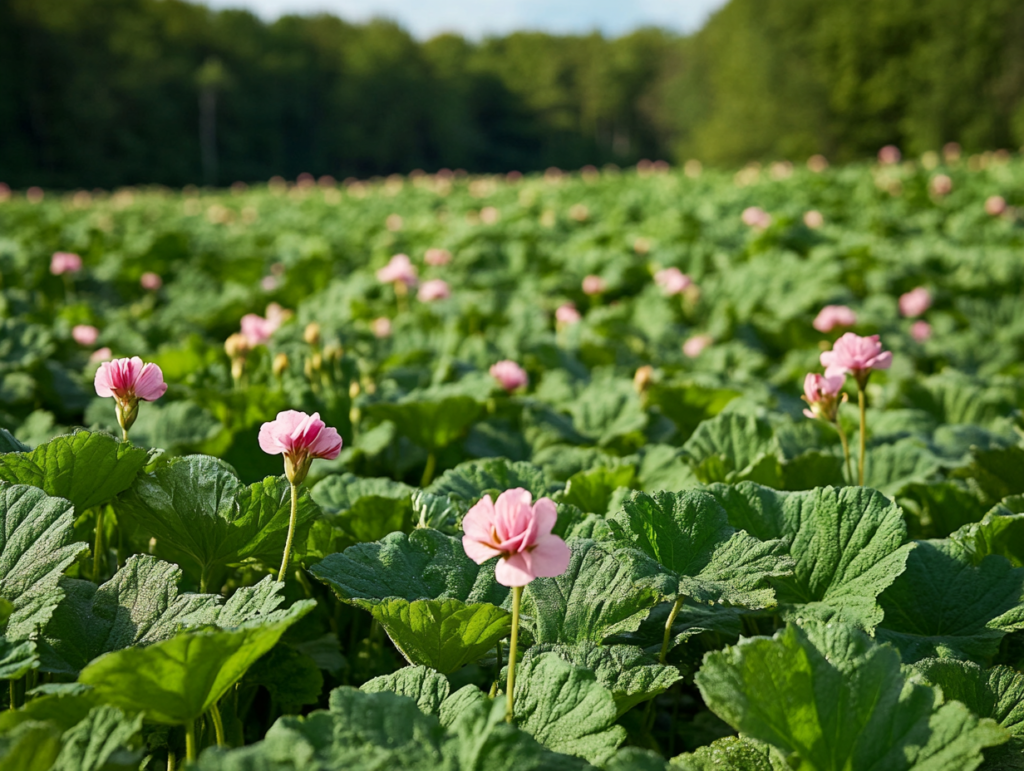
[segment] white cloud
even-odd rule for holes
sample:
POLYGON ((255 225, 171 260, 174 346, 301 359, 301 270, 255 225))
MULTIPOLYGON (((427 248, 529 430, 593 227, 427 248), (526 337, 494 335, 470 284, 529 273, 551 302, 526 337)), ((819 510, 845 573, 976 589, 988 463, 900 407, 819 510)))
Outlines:
POLYGON ((217 8, 246 8, 269 20, 285 13, 329 12, 351 21, 365 21, 377 15, 394 19, 418 37, 426 38, 444 31, 454 31, 475 39, 490 34, 503 34, 519 29, 535 29, 559 33, 585 33, 596 29, 609 35, 619 35, 641 26, 656 25, 682 32, 697 30, 710 14, 727 0, 633 0, 627 3, 615 0, 204 0, 206 5, 217 8))

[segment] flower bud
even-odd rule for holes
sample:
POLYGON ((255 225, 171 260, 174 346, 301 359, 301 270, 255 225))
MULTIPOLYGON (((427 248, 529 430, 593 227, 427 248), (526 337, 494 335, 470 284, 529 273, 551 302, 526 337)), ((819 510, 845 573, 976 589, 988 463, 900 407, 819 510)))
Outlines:
POLYGON ((244 335, 240 333, 236 333, 229 336, 224 343, 224 348, 226 353, 230 359, 234 360, 245 357, 248 353, 251 347, 248 338, 244 335))
POLYGON ((272 364, 272 369, 274 376, 280 378, 288 368, 289 364, 289 360, 287 354, 280 352, 274 358, 272 364))
POLYGON ((316 322, 310 322, 305 328, 303 336, 305 342, 314 347, 320 345, 321 331, 321 326, 316 322))
POLYGON ((649 386, 653 381, 654 371, 652 365, 643 365, 636 370, 633 381, 635 390, 641 394, 645 393, 649 386))

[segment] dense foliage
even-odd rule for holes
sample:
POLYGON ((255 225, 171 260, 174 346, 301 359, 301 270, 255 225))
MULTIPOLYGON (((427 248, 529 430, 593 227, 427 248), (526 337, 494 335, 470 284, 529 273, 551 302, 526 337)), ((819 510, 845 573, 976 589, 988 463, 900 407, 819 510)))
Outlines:
MULTIPOLYGON (((186 194, 144 189, 0 203, 0 678, 9 682, 0 698, 0 766, 6 769, 158 769, 193 754, 202 771, 338 769, 926 769, 1021 768, 1024 743, 1024 497, 1024 444, 1021 439, 1024 262, 1024 161, 984 155, 931 169, 929 163, 691 176, 656 170, 506 178, 421 176, 339 187, 315 182, 186 194), (461 520, 475 501, 513 487, 553 498, 570 558, 565 572, 524 587, 513 726, 503 720, 510 591, 463 551, 461 520), (859 334, 879 334, 893 361, 868 381, 866 485, 851 485, 835 428, 801 414, 800 385, 841 331, 817 332, 811 322, 828 303, 852 307, 859 334), (345 439, 338 458, 314 461, 294 503, 297 535, 284 582, 276 581, 291 510, 281 457, 260 450, 259 427, 287 408, 317 413, 345 439), (134 354, 159 365, 169 389, 154 389, 123 442, 113 403, 92 388, 99 361, 134 354), (444 280, 451 296, 423 301, 376 276, 396 253, 408 253, 421 281, 444 280), (275 317, 262 344, 225 343, 250 312, 275 317), (652 278, 667 266, 682 269, 695 283, 670 296, 652 278), (488 370, 502 359, 520 363, 529 378, 501 383, 488 370), (903 313, 896 299, 921 286, 932 306, 903 313)), ((857 406, 841 404, 839 420, 856 447, 857 406)))
POLYGON ((451 34, 420 42, 389 22, 354 25, 329 16, 285 17, 270 24, 241 11, 215 11, 179 0, 5 0, 0 6, 0 181, 16 187, 112 187, 125 184, 220 184, 310 173, 344 178, 447 168, 494 173, 634 162, 642 158, 725 163, 805 157, 820 152, 835 160, 862 158, 890 142, 917 153, 953 140, 972 150, 1018 147, 1024 140, 1024 5, 1018 0, 731 0, 699 33, 685 38, 649 28, 618 39, 521 33, 474 43, 451 34))

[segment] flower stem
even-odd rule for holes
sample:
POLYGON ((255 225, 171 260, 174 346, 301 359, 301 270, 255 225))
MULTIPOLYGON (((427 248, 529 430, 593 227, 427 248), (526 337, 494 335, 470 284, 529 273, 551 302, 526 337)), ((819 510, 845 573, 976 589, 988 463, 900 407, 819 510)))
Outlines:
POLYGON ((99 583, 101 558, 103 547, 103 513, 104 509, 102 506, 97 509, 96 524, 96 530, 94 548, 92 572, 92 581, 99 583))
POLYGON ((196 742, 194 721, 190 720, 185 724, 186 754, 186 760, 193 763, 196 759, 196 742))
POLYGON ((843 449, 845 461, 846 475, 847 480, 852 484, 853 476, 851 466, 851 460, 848 442, 846 434, 839 422, 838 417, 834 424, 839 435, 843 449))
POLYGON ((16 681, 12 679, 8 681, 9 683, 9 700, 10 698, 9 709, 10 711, 14 711, 17 709, 16 698, 16 681))
POLYGON ((513 718, 514 688, 515 680, 515 670, 517 650, 520 602, 522 594, 522 586, 512 588, 513 599, 512 612, 512 628, 509 652, 509 670, 507 684, 507 704, 506 721, 512 724, 513 718))
POLYGON ((277 579, 280 582, 284 582, 289 562, 297 516, 298 491, 296 485, 293 481, 291 484, 291 508, 288 533, 282 562, 277 579))
POLYGON ((432 481, 436 465, 436 454, 431 450, 428 454, 426 464, 423 475, 421 479, 421 487, 426 487, 432 481))
POLYGON ((176 756, 173 750, 169 748, 168 750, 167 765, 167 771, 176 771, 176 756))
POLYGON ((128 441, 128 433, 127 429, 123 428, 122 429, 122 434, 123 442, 127 443, 128 441))
POLYGON ((663 638, 663 642, 658 662, 664 665, 666 661, 671 635, 672 628, 677 615, 685 599, 685 595, 679 595, 676 599, 665 625, 663 638))
POLYGON ((214 703, 210 711, 214 726, 217 746, 225 746, 225 736, 224 727, 218 704, 214 703))
POLYGON ((859 453, 858 483, 859 487, 864 485, 866 447, 866 398, 863 386, 859 385, 858 394, 858 398, 860 418, 859 453))

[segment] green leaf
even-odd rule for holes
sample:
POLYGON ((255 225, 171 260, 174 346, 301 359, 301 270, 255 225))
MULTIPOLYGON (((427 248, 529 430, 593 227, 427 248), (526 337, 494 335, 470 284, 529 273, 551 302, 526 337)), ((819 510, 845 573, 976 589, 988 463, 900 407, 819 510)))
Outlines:
POLYGON ((666 575, 659 565, 640 552, 630 549, 617 549, 588 540, 578 539, 569 542, 571 557, 568 568, 562 575, 552 578, 537 578, 524 588, 522 600, 523 623, 530 628, 536 642, 571 644, 586 641, 600 643, 608 636, 618 633, 635 631, 653 606, 675 592, 677 581, 666 575))
POLYGON ((385 629, 397 648, 410 663, 424 665, 448 675, 484 655, 511 632, 511 613, 488 603, 466 604, 456 599, 411 601, 391 597, 372 607, 371 613, 385 629))
POLYGON ((526 462, 513 462, 503 458, 487 458, 487 459, 467 461, 447 471, 428 488, 428 492, 435 495, 447 495, 469 502, 474 502, 490 491, 503 491, 515 488, 522 488, 530 491, 535 499, 549 495, 549 485, 544 473, 541 469, 526 462))
POLYGON ((44 633, 45 647, 42 653, 43 671, 75 675, 91 661, 102 654, 134 646, 147 645, 172 637, 182 628, 215 624, 222 627, 236 626, 246 621, 266 618, 284 601, 281 592, 283 585, 266 576, 257 586, 240 588, 226 603, 220 595, 179 593, 180 568, 147 555, 135 555, 106 583, 98 587, 90 582, 65 578, 60 582, 66 596, 55 611, 44 633))
POLYGON ((749 480, 777 487, 781 486, 780 448, 769 422, 754 416, 735 413, 723 413, 712 419, 702 422, 682 447, 685 454, 691 458, 697 477, 704 483, 721 482, 732 483, 744 480, 749 480))
POLYGON ((109 434, 77 431, 73 434, 57 437, 29 452, 17 452, 0 455, 0 479, 14 484, 32 485, 43 490, 49 495, 68 499, 74 505, 76 516, 96 505, 107 502, 129 487, 149 461, 150 452, 119 441, 109 434))
POLYGON ((415 488, 386 478, 358 478, 351 474, 329 476, 311 488, 312 499, 328 514, 333 515, 330 521, 357 542, 375 541, 394 531, 408 531, 412 522, 412 498, 415 488))
POLYGON ((229 631, 207 631, 187 632, 146 647, 135 647, 103 655, 88 665, 79 676, 79 682, 92 686, 97 699, 130 712, 145 712, 148 720, 173 725, 184 725, 202 715, 228 691, 260 657, 269 651, 288 628, 315 607, 315 600, 299 602, 275 620, 263 623, 253 622, 229 631))
POLYGON ((36 487, 17 485, 0 485, 0 518, 2 522, 0 533, 0 596, 7 598, 13 603, 5 634, 9 640, 16 641, 32 636, 47 623, 62 596, 58 583, 63 572, 86 547, 84 543, 73 543, 73 507, 68 501, 49 496, 36 487))
POLYGON ((834 488, 828 487, 807 491, 782 493, 749 482, 730 487, 715 484, 708 489, 729 513, 729 521, 762 539, 778 538, 784 540, 795 563, 793 575, 774 579, 779 601, 785 606, 787 615, 828 619, 833 617, 871 629, 882 621, 882 612, 876 598, 904 571, 911 546, 906 545, 906 527, 900 508, 876 491, 857 487, 834 488))
POLYGON ((632 485, 635 475, 635 470, 632 466, 625 465, 610 468, 602 467, 579 472, 569 478, 560 501, 578 507, 581 511, 603 515, 607 513, 612 494, 619 488, 626 488, 632 485))
POLYGON ((63 734, 62 741, 63 745, 53 767, 53 771, 103 771, 107 763, 115 753, 134 743, 141 731, 143 719, 141 714, 129 718, 120 710, 106 705, 92 709, 85 719, 63 734))
MULTIPOLYGON (((179 556, 203 578, 211 577, 215 570, 229 564, 253 558, 277 566, 283 553, 290 517, 290 486, 284 477, 269 477, 250 486, 243 484, 228 464, 208 456, 190 456, 172 460, 153 474, 140 477, 130 489, 119 497, 115 505, 118 516, 157 540, 158 547, 168 547, 172 556, 179 556)), ((307 492, 303 490, 298 499, 296 538, 301 541, 309 525, 321 513, 307 492)))
POLYGON ((975 566, 964 552, 953 544, 943 541, 918 541, 907 561, 906 570, 878 599, 886 618, 875 632, 879 640, 893 643, 907 663, 933 656, 984 660, 994 655, 1004 634, 1024 627, 1024 568, 1014 568, 1001 556, 988 556, 975 566))
POLYGON ((517 668, 514 702, 515 723, 551 750, 583 758, 598 766, 611 757, 625 738, 625 729, 614 724, 618 714, 612 693, 598 683, 594 673, 582 667, 572 665, 555 654, 548 653, 532 657, 517 668))
POLYGON ((745 737, 735 737, 731 736, 719 739, 707 746, 700 748, 693 752, 677 756, 670 761, 669 768, 684 771, 788 771, 789 767, 778 753, 773 752, 771 746, 745 737))
POLYGON ((619 717, 636 705, 653 698, 665 691, 682 677, 677 667, 658 664, 656 659, 637 646, 625 645, 599 645, 592 642, 582 642, 574 645, 561 645, 543 644, 531 646, 525 653, 522 659, 524 663, 541 654, 552 653, 571 664, 585 668, 594 673, 598 682, 612 693, 619 717))
POLYGON ((6 771, 50 771, 61 749, 61 733, 52 723, 31 721, 21 724, 5 735, 0 735, 0 766, 6 771))
POLYGON ((6 429, 0 427, 0 453, 22 452, 26 453, 30 452, 30 447, 20 441, 6 429))
POLYGON ((437 714, 443 701, 450 695, 450 685, 446 677, 427 667, 415 666, 400 669, 393 673, 372 679, 361 686, 360 690, 366 693, 390 692, 413 699, 421 711, 428 714, 437 714))
POLYGON ((965 478, 987 505, 992 506, 1007 497, 1024 493, 1024 446, 1013 446, 1004 448, 986 449, 974 448, 971 453, 971 462, 963 468, 957 470, 956 476, 965 478))
POLYGON ((607 446, 617 439, 642 432, 646 426, 648 417, 630 380, 622 378, 603 378, 588 385, 569 406, 575 428, 583 434, 592 438, 600 448, 607 446))
POLYGON ((365 414, 375 419, 392 421, 400 433, 419 446, 431 451, 443 449, 462 436, 483 414, 484 406, 474 398, 464 395, 454 395, 437 398, 419 398, 414 392, 408 399, 395 403, 382 402, 366 405, 365 414))
POLYGON ((743 734, 798 756, 801 770, 842 771, 857 769, 970 771, 982 763, 982 749, 1005 742, 1007 734, 991 720, 979 720, 958 702, 943 703, 941 691, 903 680, 898 654, 892 648, 875 644, 865 633, 843 624, 811 625, 806 630, 791 624, 771 638, 751 638, 724 650, 707 654, 695 680, 706 703, 718 715, 743 734))
POLYGON ((973 662, 948 659, 928 659, 915 663, 912 668, 920 673, 925 684, 941 687, 945 699, 963 702, 976 716, 993 719, 1013 736, 1024 737, 1024 675, 1010 667, 1002 666, 985 669, 973 662))
POLYGON ((256 662, 245 675, 244 684, 262 686, 267 689, 275 703, 284 714, 294 714, 300 712, 303 706, 317 703, 323 689, 324 681, 319 668, 312 658, 286 644, 276 644, 271 651, 256 662))
POLYGON ((24 676, 30 671, 39 667, 39 658, 36 652, 36 643, 32 641, 13 642, 0 635, 0 680, 16 680, 24 676))
POLYGON ((970 559, 973 565, 978 565, 987 557, 994 554, 1004 557, 1015 567, 1024 567, 1024 514, 1016 513, 1005 505, 1000 504, 985 514, 981 521, 965 525, 949 536, 949 540, 957 545, 970 559))
POLYGON ((738 391, 725 388, 712 388, 693 382, 676 384, 652 384, 647 391, 649 403, 660 408, 661 412, 675 424, 682 438, 688 438, 701 422, 719 414, 729 402, 741 395, 738 391))
POLYGON ((770 578, 786 575, 792 571, 792 561, 786 554, 786 544, 778 539, 762 541, 730 526, 726 511, 713 496, 701 491, 686 491, 675 493, 663 492, 652 495, 637 491, 624 501, 623 510, 608 518, 609 526, 618 541, 640 550, 656 561, 677 580, 677 593, 704 603, 720 602, 754 608, 772 607, 775 603, 775 594, 769 583, 770 578))
MULTIPOLYGON (((917 439, 905 438, 891 444, 874 445, 868 449, 866 461, 864 486, 878 490, 887 496, 896 496, 912 485, 931 483, 942 468, 942 459, 935 455, 917 439)), ((853 472, 857 473, 858 456, 854 451, 852 460, 853 472)))

